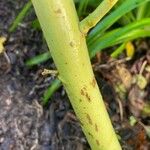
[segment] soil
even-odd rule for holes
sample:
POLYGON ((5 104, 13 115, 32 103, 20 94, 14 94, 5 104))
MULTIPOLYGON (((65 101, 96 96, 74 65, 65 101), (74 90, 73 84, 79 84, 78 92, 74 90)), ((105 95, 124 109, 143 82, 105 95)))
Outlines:
MULTIPOLYGON (((69 100, 62 86, 57 92, 54 93, 48 106, 44 107, 41 105, 43 92, 45 91, 54 78, 50 76, 42 76, 41 73, 44 68, 56 68, 52 60, 46 62, 30 68, 25 65, 26 60, 40 53, 47 51, 48 49, 43 39, 41 31, 31 28, 31 23, 36 17, 33 9, 29 14, 13 33, 9 33, 8 29, 15 17, 24 5, 26 1, 16 0, 0 0, 0 36, 4 36, 7 40, 5 44, 5 52, 0 55, 0 150, 82 150, 86 150, 90 149, 85 137, 81 129, 80 124, 77 119, 69 102, 69 100)), ((140 72, 144 62, 146 61, 146 65, 150 65, 150 55, 148 51, 150 48, 150 39, 144 39, 134 43, 137 50, 136 55, 131 61, 126 61, 123 54, 118 60, 113 60, 108 57, 108 54, 102 53, 93 60, 93 67, 96 77, 104 98, 106 106, 116 131, 119 136, 122 147, 126 150, 150 150, 150 143, 146 127, 148 128, 150 124, 150 114, 143 114, 143 107, 150 101, 149 97, 150 89, 149 87, 150 73, 143 69, 143 75, 147 81, 146 87, 142 89, 136 84, 131 83, 131 79, 140 72), (137 120, 136 125, 131 125, 129 118, 133 115, 137 120), (119 85, 124 86, 124 92, 115 90, 119 85), (122 78, 122 75, 126 75, 126 78, 122 78)))

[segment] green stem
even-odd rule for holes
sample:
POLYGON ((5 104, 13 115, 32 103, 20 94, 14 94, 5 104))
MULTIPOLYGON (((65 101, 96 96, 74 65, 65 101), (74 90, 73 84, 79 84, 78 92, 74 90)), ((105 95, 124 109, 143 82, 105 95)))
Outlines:
POLYGON ((79 26, 79 22, 75 8, 73 0, 32 0, 34 7, 43 31, 51 53, 57 68, 59 72, 59 77, 63 84, 66 90, 70 100, 75 112, 81 123, 82 129, 85 134, 90 145, 92 150, 120 150, 121 148, 113 128, 107 112, 101 95, 93 73, 87 48, 85 37, 80 31, 79 26))
POLYGON ((103 1, 95 10, 95 11, 90 14, 88 15, 90 16, 88 16, 80 22, 80 28, 81 32, 85 34, 86 35, 90 29, 96 25, 109 10, 115 5, 118 0, 103 0, 103 1))

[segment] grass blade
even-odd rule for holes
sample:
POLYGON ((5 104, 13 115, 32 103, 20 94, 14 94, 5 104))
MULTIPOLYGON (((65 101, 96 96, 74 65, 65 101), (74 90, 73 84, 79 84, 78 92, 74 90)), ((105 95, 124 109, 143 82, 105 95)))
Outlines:
POLYGON ((96 27, 92 29, 87 38, 88 43, 90 44, 98 38, 99 38, 102 33, 112 25, 119 19, 124 15, 134 9, 142 4, 147 1, 150 1, 148 0, 144 0, 146 1, 140 0, 125 0, 120 6, 111 13, 100 22, 98 23, 96 27))
POLYGON ((25 4, 25 5, 21 11, 13 22, 11 26, 9 27, 8 31, 10 32, 14 32, 16 29, 19 23, 21 23, 24 18, 28 13, 32 5, 31 1, 29 1, 29 2, 25 4))
POLYGON ((58 89, 61 85, 61 81, 60 80, 56 78, 46 90, 44 93, 43 97, 43 101, 42 102, 44 106, 48 104, 47 103, 49 102, 49 99, 53 94, 57 89, 58 91, 58 89))
POLYGON ((50 58, 51 58, 50 52, 47 52, 43 53, 32 58, 26 61, 25 64, 29 67, 40 64, 41 63, 46 61, 50 58))
MULTIPOLYGON (((135 22, 134 22, 126 26, 121 28, 115 29, 106 33, 101 37, 99 38, 94 42, 90 45, 88 45, 89 51, 90 56, 91 58, 95 56, 96 53, 107 47, 111 46, 115 44, 119 44, 118 43, 117 39, 118 40, 122 37, 124 36, 122 35, 126 35, 132 32, 133 34, 134 30, 142 28, 145 26, 150 26, 150 18, 146 18, 139 21, 135 22)), ((150 32, 146 33, 149 34, 149 33, 150 32)), ((127 39, 127 36, 126 37, 127 39)))

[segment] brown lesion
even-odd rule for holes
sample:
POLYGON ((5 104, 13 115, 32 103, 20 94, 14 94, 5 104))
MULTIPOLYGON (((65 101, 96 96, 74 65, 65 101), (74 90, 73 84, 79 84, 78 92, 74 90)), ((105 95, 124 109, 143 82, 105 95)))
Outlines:
POLYGON ((86 87, 83 87, 81 90, 81 95, 84 96, 86 92, 86 87))
POLYGON ((87 23, 87 24, 89 27, 93 27, 95 25, 93 21, 92 20, 88 20, 87 23))
POLYGON ((80 119, 79 122, 82 127, 83 125, 84 127, 83 121, 82 123, 80 119))
POLYGON ((87 91, 86 87, 83 87, 80 92, 82 96, 85 96, 88 101, 91 102, 91 100, 90 96, 87 91))
POLYGON ((85 95, 89 102, 91 101, 91 99, 88 93, 87 94, 87 91, 85 95))
POLYGON ((89 114, 86 114, 86 117, 89 124, 92 125, 92 123, 93 125, 92 120, 89 114))
POLYGON ((98 127, 96 123, 95 126, 95 131, 98 132, 98 127))
POLYGON ((74 45, 76 44, 72 41, 68 44, 72 47, 76 46, 74 45))
POLYGON ((91 84, 94 89, 96 85, 96 81, 94 77, 90 83, 91 84))
POLYGON ((83 90, 87 90, 86 87, 83 87, 83 90))
POLYGON ((54 13, 61 14, 62 12, 60 8, 59 8, 53 12, 56 12, 54 13))
POLYGON ((93 138, 94 138, 93 134, 89 132, 88 131, 88 135, 92 137, 93 138))
POLYGON ((114 0, 109 0, 111 4, 114 0))
POLYGON ((96 143, 99 147, 100 143, 96 138, 96 143))
POLYGON ((83 97, 85 94, 83 89, 81 89, 81 92, 80 92, 83 97))

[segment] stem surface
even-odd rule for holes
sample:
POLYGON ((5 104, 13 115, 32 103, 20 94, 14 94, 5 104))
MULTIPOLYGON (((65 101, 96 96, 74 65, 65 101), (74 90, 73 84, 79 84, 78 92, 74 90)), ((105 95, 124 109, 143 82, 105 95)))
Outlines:
POLYGON ((72 105, 76 114, 80 121, 83 131, 85 134, 90 145, 92 150, 121 150, 121 148, 114 131, 110 120, 96 82, 92 69, 86 43, 85 36, 80 31, 79 26, 79 22, 77 14, 75 8, 73 0, 32 0, 36 13, 38 17, 52 56, 59 72, 59 78, 62 82, 66 90, 72 105))

